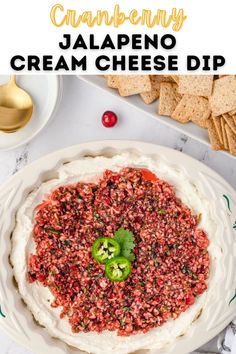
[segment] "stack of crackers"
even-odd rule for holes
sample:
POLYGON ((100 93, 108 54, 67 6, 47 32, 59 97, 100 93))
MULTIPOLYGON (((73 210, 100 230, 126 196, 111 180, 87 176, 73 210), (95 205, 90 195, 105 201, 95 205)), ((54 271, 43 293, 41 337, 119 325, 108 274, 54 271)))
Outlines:
POLYGON ((108 86, 118 90, 119 94, 124 97, 139 94, 145 103, 149 104, 159 99, 158 114, 168 116, 182 123, 192 122, 208 130, 209 137, 213 150, 225 150, 236 156, 236 76, 232 75, 219 76, 209 75, 176 75, 172 76, 168 75, 123 75, 119 76, 107 75, 106 78, 108 86))

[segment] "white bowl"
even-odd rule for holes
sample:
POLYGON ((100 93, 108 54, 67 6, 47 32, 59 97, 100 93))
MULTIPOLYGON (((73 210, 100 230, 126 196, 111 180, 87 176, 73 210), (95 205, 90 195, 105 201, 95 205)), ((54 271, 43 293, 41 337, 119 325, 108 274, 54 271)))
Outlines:
MULTIPOLYGON (((31 95, 34 105, 33 114, 28 124, 20 130, 11 134, 0 131, 0 151, 6 151, 20 146, 27 143, 44 129, 53 116, 61 98, 62 88, 62 80, 60 76, 55 76, 37 75, 33 76, 25 75, 17 76, 17 84, 31 95)), ((8 81, 10 76, 4 75, 0 75, 0 86, 8 81)))
MULTIPOLYGON (((165 353, 174 354, 187 354, 207 342, 221 331, 233 318, 236 312, 236 302, 229 303, 235 292, 236 286, 235 270, 236 266, 236 231, 233 227, 236 219, 236 193, 219 175, 201 163, 182 153, 162 146, 132 141, 99 141, 73 146, 53 153, 31 164, 16 174, 0 188, 0 208, 1 212, 0 227, 0 303, 1 307, 0 320, 0 327, 10 335, 18 342, 37 354, 47 353, 54 354, 70 354, 83 353, 79 350, 68 346, 60 340, 50 337, 47 331, 35 322, 31 313, 23 303, 13 279, 13 272, 9 260, 9 256, 11 249, 11 234, 15 225, 15 215, 17 210, 29 193, 43 182, 57 176, 56 169, 64 163, 72 161, 82 156, 91 156, 102 155, 109 156, 126 151, 137 151, 142 154, 159 156, 175 167, 181 168, 190 180, 199 182, 205 195, 211 202, 211 207, 220 228, 218 243, 221 248, 221 262, 218 266, 218 281, 214 286, 214 296, 207 296, 204 309, 200 317, 193 322, 186 334, 178 338, 170 345, 162 350, 148 351, 148 353, 159 354, 165 353)), ((142 354, 147 353, 143 349, 142 354)))

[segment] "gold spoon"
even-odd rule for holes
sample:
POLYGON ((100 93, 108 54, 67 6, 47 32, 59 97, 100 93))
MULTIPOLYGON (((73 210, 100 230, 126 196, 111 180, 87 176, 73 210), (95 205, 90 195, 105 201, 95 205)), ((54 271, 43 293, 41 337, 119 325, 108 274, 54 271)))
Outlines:
POLYGON ((13 75, 7 84, 0 86, 0 130, 4 132, 9 133, 15 132, 23 127, 27 124, 31 117, 33 112, 33 102, 31 96, 24 90, 19 87, 16 83, 16 77, 17 76, 13 75))

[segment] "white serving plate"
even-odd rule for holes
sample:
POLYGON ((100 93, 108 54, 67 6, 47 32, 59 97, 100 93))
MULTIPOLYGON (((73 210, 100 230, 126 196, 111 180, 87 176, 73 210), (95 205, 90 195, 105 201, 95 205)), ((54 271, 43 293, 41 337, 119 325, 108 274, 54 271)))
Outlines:
MULTIPOLYGON (((106 81, 103 76, 85 75, 78 75, 78 78, 89 84, 105 91, 109 94, 112 95, 123 102, 127 103, 156 120, 196 140, 206 145, 211 148, 211 144, 210 144, 207 130, 202 128, 191 122, 186 124, 182 124, 168 117, 159 115, 158 113, 158 108, 159 102, 156 101, 149 105, 145 104, 139 95, 136 95, 128 97, 121 97, 116 89, 109 88, 106 83, 106 81)), ((227 154, 227 156, 230 156, 236 160, 236 156, 232 155, 225 151, 221 151, 217 153, 227 154)))
POLYGON ((200 162, 180 152, 162 146, 132 141, 99 141, 74 146, 55 152, 38 160, 17 173, 6 183, 0 189, 0 287, 0 328, 7 332, 16 341, 36 354, 48 353, 53 354, 82 354, 82 351, 70 347, 59 340, 51 337, 44 328, 40 327, 33 319, 32 315, 22 301, 13 278, 13 272, 9 260, 11 245, 10 237, 15 225, 15 215, 17 210, 29 193, 44 182, 57 176, 57 168, 61 165, 83 156, 93 156, 102 155, 109 156, 126 151, 134 151, 147 155, 154 155, 165 159, 169 164, 182 170, 190 180, 200 183, 204 194, 211 202, 211 206, 221 231, 217 240, 221 248, 222 253, 218 267, 218 280, 214 286, 214 296, 207 295, 204 309, 200 317, 193 322, 189 331, 163 350, 147 351, 143 350, 135 353, 148 354, 187 354, 204 344, 220 332, 233 318, 236 312, 236 302, 228 303, 235 293, 236 285, 236 279, 235 275, 236 263, 236 229, 236 193, 220 176, 200 162))
MULTIPOLYGON (((17 84, 28 92, 32 96, 34 107, 33 114, 28 124, 23 128, 16 132, 10 134, 0 131, 0 151, 6 151, 20 146, 27 143, 43 130, 52 118, 60 101, 62 92, 62 80, 60 76, 35 75, 31 76, 23 75, 19 75, 17 78, 17 84)), ((5 75, 0 75, 0 85, 4 84, 9 81, 9 76, 5 75)))

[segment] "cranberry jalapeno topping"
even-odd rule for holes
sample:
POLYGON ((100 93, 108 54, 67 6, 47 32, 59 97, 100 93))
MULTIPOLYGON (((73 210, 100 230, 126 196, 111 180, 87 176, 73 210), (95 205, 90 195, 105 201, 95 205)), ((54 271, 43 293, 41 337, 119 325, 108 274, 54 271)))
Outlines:
MULTIPOLYGON (((37 207, 33 232, 37 253, 30 255, 28 262, 28 282, 37 281, 49 288, 54 296, 52 307, 62 307, 61 317, 66 316, 74 332, 89 331, 117 330, 118 335, 125 336, 140 332, 144 333, 155 327, 160 326, 170 318, 176 318, 193 304, 197 296, 206 290, 209 271, 208 239, 204 231, 198 228, 198 217, 176 197, 174 190, 167 182, 159 179, 150 171, 132 168, 124 168, 119 173, 106 170, 98 184, 88 183, 80 183, 60 187, 53 191, 43 203, 37 207), (120 256, 133 262, 127 279, 123 281, 113 281, 108 279, 104 271, 104 265, 96 261, 92 255, 92 246, 99 237, 114 238, 119 244, 119 238, 116 234, 118 229, 129 230, 135 241, 131 247, 133 253, 127 253, 127 246, 122 247, 120 256)), ((114 277, 124 273, 121 262, 117 267, 112 265, 109 270, 114 277)))

